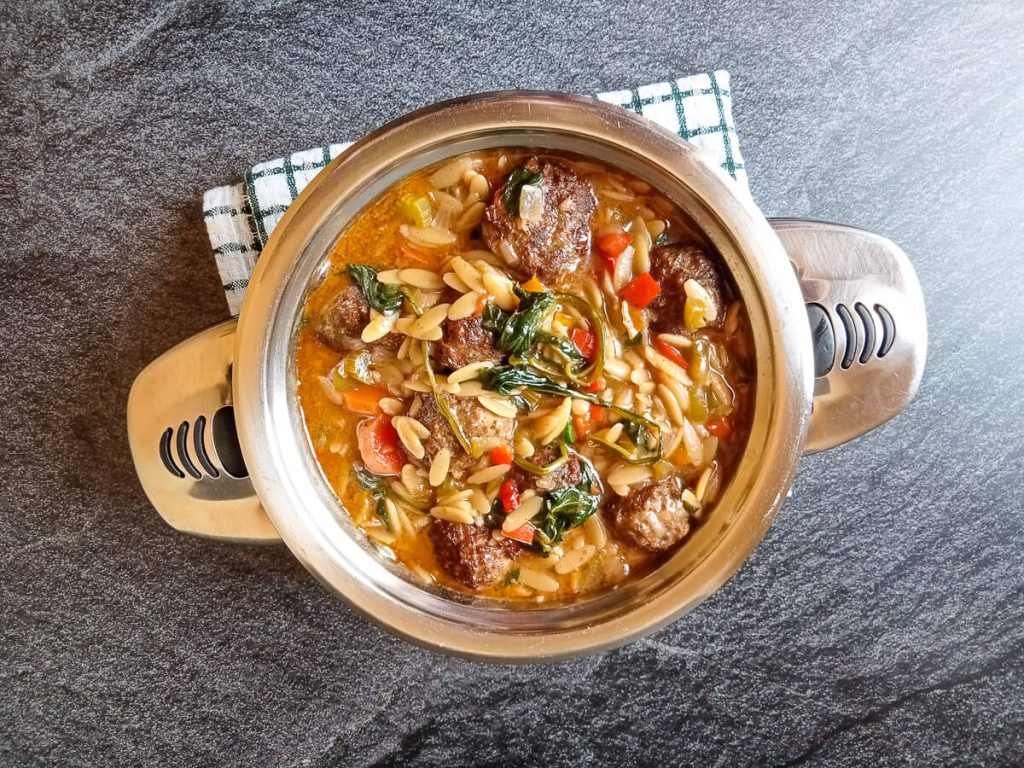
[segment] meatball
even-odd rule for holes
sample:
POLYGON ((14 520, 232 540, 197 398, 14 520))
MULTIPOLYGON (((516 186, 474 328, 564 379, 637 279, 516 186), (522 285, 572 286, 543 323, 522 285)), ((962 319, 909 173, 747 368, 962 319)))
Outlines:
POLYGON ((527 161, 526 168, 542 177, 537 183, 543 195, 542 205, 536 217, 523 219, 518 208, 510 212, 502 200, 505 184, 498 189, 484 215, 482 230, 484 238, 490 250, 504 258, 510 269, 525 279, 535 274, 541 280, 554 282, 569 275, 577 269, 589 251, 591 217, 596 207, 596 201, 589 183, 580 179, 568 164, 550 160, 540 160, 536 157, 527 161))
MULTIPOLYGON (((351 285, 339 291, 327 302, 319 314, 313 317, 311 322, 314 335, 321 342, 337 352, 344 352, 367 347, 361 339, 362 330, 370 320, 370 308, 358 286, 351 285)), ((401 343, 401 337, 394 333, 390 333, 374 344, 390 349, 396 349, 401 343)))
MULTIPOLYGON (((511 443, 515 426, 515 420, 494 414, 483 406, 474 398, 465 398, 442 394, 468 439, 475 442, 500 444, 511 443)), ((430 435, 422 440, 425 451, 424 462, 429 464, 440 450, 447 448, 452 454, 451 468, 454 474, 462 474, 473 462, 473 458, 464 451, 432 395, 425 395, 419 399, 420 405, 413 415, 429 430, 430 435)))
POLYGON ((677 477, 645 485, 624 497, 615 496, 606 504, 605 513, 615 530, 622 539, 643 549, 654 552, 665 550, 682 540, 690 531, 690 516, 681 497, 683 489, 677 477))
POLYGON ((505 574, 511 564, 522 552, 521 546, 513 540, 506 538, 495 539, 489 529, 471 524, 454 523, 434 518, 430 525, 429 533, 437 560, 442 569, 453 578, 468 587, 475 588, 494 582, 505 574))
MULTIPOLYGON (((570 451, 566 462, 550 474, 544 475, 534 475, 516 466, 510 474, 511 479, 515 480, 520 489, 532 488, 539 494, 543 494, 553 490, 576 486, 582 481, 582 473, 579 455, 574 452, 570 451)), ((528 460, 542 467, 548 465, 559 457, 560 452, 553 444, 539 448, 528 460)))
POLYGON ((650 254, 650 274, 660 285, 660 293, 648 306, 651 318, 651 329, 659 333, 679 333, 685 330, 683 308, 686 296, 684 286, 687 279, 694 279, 705 289, 714 302, 718 311, 716 320, 708 323, 708 327, 717 328, 723 324, 725 312, 725 296, 723 280, 712 259, 699 248, 692 246, 669 245, 653 249, 650 254))
POLYGON ((454 370, 475 362, 488 361, 500 364, 506 355, 496 348, 493 334, 484 328, 479 317, 471 317, 458 320, 445 320, 442 326, 443 339, 434 345, 432 352, 435 364, 440 369, 454 370))
MULTIPOLYGON (((440 410, 433 396, 428 393, 417 400, 418 406, 411 409, 410 414, 426 427, 430 434, 421 440, 425 450, 424 462, 430 464, 437 453, 446 448, 450 451, 453 457, 457 456, 461 450, 457 439, 440 410)), ((449 404, 454 398, 443 394, 449 404)))
POLYGON ((363 328, 369 321, 369 308, 358 286, 348 286, 340 291, 328 301, 319 314, 312 318, 313 333, 319 341, 337 351, 348 351, 363 346, 360 337, 363 328))

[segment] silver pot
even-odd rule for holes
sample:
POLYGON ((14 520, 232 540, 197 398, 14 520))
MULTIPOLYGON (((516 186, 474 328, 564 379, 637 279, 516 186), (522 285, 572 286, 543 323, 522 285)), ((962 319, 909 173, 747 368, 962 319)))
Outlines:
POLYGON ((456 654, 503 661, 533 661, 594 652, 624 643, 687 613, 735 572, 758 544, 787 495, 800 455, 846 442, 890 419, 910 401, 921 377, 926 351, 925 313, 920 287, 905 254, 889 240, 857 229, 801 220, 769 220, 723 172, 705 163, 690 144, 630 112, 591 100, 553 93, 519 92, 481 95, 439 104, 394 121, 352 146, 309 184, 275 229, 252 277, 239 319, 212 327, 167 352, 138 375, 128 402, 129 437, 136 468, 149 499, 171 526, 191 534, 242 542, 283 541, 310 572, 351 605, 407 640, 456 654), (756 349, 757 383, 752 428, 746 452, 707 522, 657 570, 611 591, 564 603, 504 604, 428 587, 380 554, 349 519, 316 464, 296 399, 295 338, 307 292, 323 278, 331 248, 352 218, 382 191, 412 172, 453 155, 513 145, 589 155, 647 180, 685 210, 725 260, 748 310, 756 349))

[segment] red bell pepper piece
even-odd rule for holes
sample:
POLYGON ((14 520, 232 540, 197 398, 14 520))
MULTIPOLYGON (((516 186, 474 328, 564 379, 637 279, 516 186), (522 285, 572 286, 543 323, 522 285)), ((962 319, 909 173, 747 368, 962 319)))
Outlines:
POLYGON ((570 333, 570 339, 577 348, 588 360, 592 360, 596 352, 597 342, 595 334, 591 331, 580 328, 573 328, 570 333))
POLYGON ((732 426, 729 420, 719 417, 712 417, 705 422, 705 427, 711 434, 720 439, 726 439, 732 434, 732 426))
POLYGON ((508 465, 512 464, 513 458, 513 454, 511 448, 506 445, 500 445, 492 449, 491 456, 492 465, 508 465))
POLYGON ((689 369, 689 363, 679 352, 676 348, 657 338, 655 338, 653 343, 656 350, 674 363, 685 369, 689 369))
POLYGON ((603 256, 615 259, 620 256, 631 243, 632 239, 630 233, 623 231, 605 233, 596 239, 596 246, 603 256))
POLYGON ((515 480, 507 480, 500 486, 498 497, 506 514, 510 513, 520 505, 521 501, 521 497, 518 485, 515 480))
POLYGON ((646 272, 635 278, 624 286, 619 293, 620 298, 632 306, 641 309, 646 307, 660 292, 660 285, 646 272))
POLYGON ((535 528, 531 523, 527 522, 518 528, 509 532, 503 532, 505 537, 515 540, 527 545, 532 544, 534 536, 535 528))

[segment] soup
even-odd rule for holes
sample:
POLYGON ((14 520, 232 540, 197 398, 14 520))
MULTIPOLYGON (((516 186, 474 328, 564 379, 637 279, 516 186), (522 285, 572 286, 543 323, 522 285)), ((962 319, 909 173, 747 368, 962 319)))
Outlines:
POLYGON ((421 581, 480 596, 508 600, 545 601, 609 589, 656 566, 706 520, 737 462, 748 435, 753 395, 753 349, 746 313, 721 261, 677 207, 641 180, 587 158, 515 149, 474 153, 416 173, 394 185, 355 217, 332 251, 328 276, 309 293, 296 351, 299 402, 316 460, 346 512, 384 556, 395 559, 421 581))

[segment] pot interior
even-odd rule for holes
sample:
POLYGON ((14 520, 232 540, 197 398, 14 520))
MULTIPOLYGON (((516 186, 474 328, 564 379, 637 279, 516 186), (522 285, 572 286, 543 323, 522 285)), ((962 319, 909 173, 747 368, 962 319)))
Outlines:
POLYGON ((259 264, 243 308, 237 354, 235 392, 242 420, 240 436, 261 500, 286 542, 309 569, 333 590, 389 628, 413 640, 461 653, 489 658, 546 658, 611 646, 668 621, 709 595, 739 566, 762 537, 788 489, 805 433, 811 393, 810 343, 800 291, 782 247, 759 211, 720 172, 705 165, 689 144, 616 108, 562 96, 517 94, 464 101, 416 113, 368 137, 343 154, 310 185, 278 226, 259 264), (333 247, 354 216, 389 187, 415 171, 457 155, 507 146, 579 154, 618 168, 651 184, 683 210, 726 266, 746 308, 756 353, 756 390, 750 434, 744 453, 710 514, 692 535, 655 569, 608 592, 582 596, 569 602, 515 603, 479 598, 425 585, 403 567, 385 559, 341 507, 313 455, 296 395, 295 339, 307 293, 322 279, 333 247))

